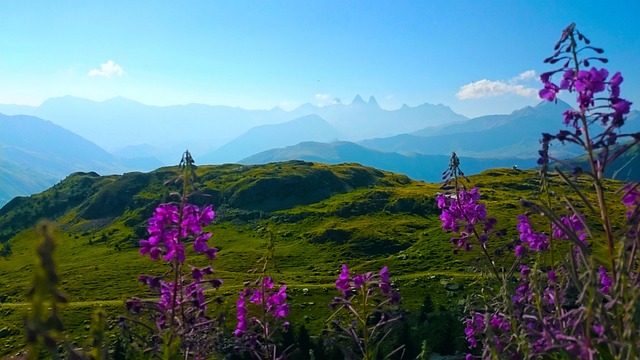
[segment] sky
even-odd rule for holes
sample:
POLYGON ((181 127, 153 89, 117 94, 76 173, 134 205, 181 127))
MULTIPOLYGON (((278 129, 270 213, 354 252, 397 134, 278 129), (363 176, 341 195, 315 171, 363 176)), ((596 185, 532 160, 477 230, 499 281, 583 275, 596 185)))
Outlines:
POLYGON ((521 107, 538 103, 539 73, 553 69, 541 61, 551 55, 562 30, 572 22, 597 46, 602 47, 610 61, 606 66, 611 72, 621 71, 625 79, 621 96, 640 105, 640 29, 637 25, 640 1, 548 1, 544 0, 482 1, 429 0, 419 1, 305 1, 144 1, 8 1, 0 1, 0 12, 4 15, 0 25, 0 104, 38 105, 49 98, 70 95, 100 101, 119 96, 158 106, 194 103, 237 106, 249 109, 270 109, 277 106, 289 111, 305 103, 324 105, 339 101, 348 105, 358 93, 365 99, 374 95, 381 107, 392 111, 405 104, 412 106, 441 103, 468 117, 510 112, 521 107))

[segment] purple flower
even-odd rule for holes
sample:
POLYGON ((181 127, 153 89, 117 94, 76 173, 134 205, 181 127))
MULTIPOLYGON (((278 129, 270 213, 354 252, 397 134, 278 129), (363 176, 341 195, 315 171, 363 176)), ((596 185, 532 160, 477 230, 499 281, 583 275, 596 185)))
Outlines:
POLYGON ((620 72, 616 72, 612 77, 610 80, 609 84, 611 91, 611 97, 614 98, 618 98, 620 94, 620 85, 623 81, 623 78, 620 72))
POLYGON ((354 286, 354 287, 358 288, 362 287, 365 283, 365 280, 364 275, 357 275, 353 278, 354 286))
POLYGON ((574 70, 570 69, 564 72, 562 81, 560 83, 559 89, 571 91, 573 87, 574 83, 574 74, 575 74, 574 70))
POLYGON ((369 273, 354 276, 353 281, 354 287, 359 288, 361 288, 370 281, 372 277, 372 272, 367 272, 369 273))
POLYGON ((487 218, 486 206, 478 202, 481 197, 477 188, 474 188, 469 191, 463 190, 454 195, 448 194, 438 194, 437 198, 438 206, 442 211, 440 218, 442 221, 442 226, 445 231, 449 231, 460 234, 460 237, 453 237, 450 239, 453 244, 466 250, 471 250, 471 245, 468 240, 476 233, 479 242, 484 245, 488 239, 490 233, 498 221, 493 218, 487 218), (476 225, 484 224, 482 231, 476 230, 476 225), (463 230, 460 229, 463 225, 463 230))
POLYGON ((526 247, 525 247, 521 245, 517 245, 515 248, 515 251, 516 257, 521 258, 526 254, 526 247))
MULTIPOLYGON (((560 217, 560 220, 564 227, 572 231, 581 242, 586 245, 586 241, 587 233, 586 233, 582 216, 575 213, 567 217, 567 216, 560 217)), ((565 234, 563 229, 555 223, 552 225, 553 235, 552 233, 553 238, 560 239, 569 239, 569 235, 565 234)))
POLYGON ((630 108, 632 103, 626 100, 618 98, 612 98, 610 99, 611 107, 614 111, 613 117, 625 115, 629 113, 630 112, 630 108))
POLYGON ((495 314, 494 313, 491 317, 490 322, 489 322, 491 327, 495 330, 499 330, 504 332, 509 331, 510 327, 509 322, 502 316, 495 314))
POLYGON ((635 184, 628 184, 623 188, 624 194, 622 198, 622 202, 628 209, 626 213, 626 217, 629 218, 634 214, 635 209, 640 203, 640 192, 635 184))
POLYGON ((344 264, 342 264, 342 271, 337 280, 336 281, 336 288, 340 291, 345 295, 349 292, 351 288, 349 275, 349 271, 348 267, 344 264))
POLYGON ((555 289, 554 289, 550 287, 546 287, 543 293, 543 298, 547 304, 554 304, 556 300, 556 294, 555 289))
POLYGON ((611 286, 613 285, 613 283, 612 279, 608 276, 606 268, 605 268, 601 266, 598 270, 598 272, 600 279, 600 288, 601 292, 605 294, 609 294, 611 286))
POLYGON ((168 250, 164 257, 164 260, 168 262, 172 261, 173 259, 177 259, 178 262, 183 263, 184 263, 186 257, 185 255, 184 246, 180 244, 176 243, 172 244, 170 243, 166 245, 168 250))
POLYGON ((475 337, 483 334, 485 330, 485 318, 483 314, 476 312, 471 315, 472 316, 464 321, 465 327, 465 334, 466 338, 469 343, 469 347, 473 348, 477 347, 478 343, 475 337))
POLYGON ((608 70, 604 68, 598 70, 593 66, 589 71, 583 70, 579 71, 575 81, 575 87, 578 92, 588 92, 593 95, 594 94, 605 90, 605 81, 609 74, 608 70))
POLYGON ((567 110, 563 113, 564 119, 563 123, 568 126, 570 125, 576 129, 578 129, 579 128, 578 121, 580 119, 581 113, 577 111, 571 110, 567 110))
POLYGON ((559 91, 560 90, 558 86, 552 83, 547 81, 548 82, 544 82, 544 88, 539 91, 539 97, 542 99, 549 101, 553 101, 556 99, 556 95, 559 91))
POLYGON ((248 328, 248 321, 247 317, 248 311, 246 307, 245 298, 245 290, 239 292, 239 297, 236 303, 237 315, 237 319, 238 321, 236 329, 234 332, 235 337, 241 337, 248 328))
POLYGON ((547 236, 544 234, 535 232, 531 229, 531 225, 527 216, 523 215, 518 215, 518 223, 516 227, 520 234, 520 240, 525 243, 528 243, 531 250, 538 251, 546 251, 549 247, 549 242, 547 236))
POLYGON ((283 285, 279 288, 278 292, 271 295, 267 300, 267 310, 273 314, 276 319, 279 319, 288 315, 289 311, 289 305, 285 303, 287 296, 286 291, 287 287, 283 285))
POLYGON ((598 324, 594 324, 592 327, 594 331, 600 337, 602 337, 604 333, 604 327, 598 324))
POLYGON ((181 263, 185 262, 185 249, 182 242, 189 239, 194 240, 194 251, 206 254, 209 259, 215 258, 217 250, 207 245, 207 240, 211 237, 211 233, 203 233, 202 228, 212 222, 214 213, 210 205, 201 210, 196 205, 186 204, 181 211, 175 204, 160 204, 155 210, 152 216, 148 221, 148 227, 149 239, 140 241, 140 255, 148 254, 152 260, 157 260, 162 254, 165 261, 177 261, 181 263))
POLYGON ((391 291, 390 278, 388 268, 389 267, 385 266, 381 269, 380 273, 380 277, 379 286, 383 294, 387 294, 391 291))
POLYGON ((251 303, 257 305, 261 305, 263 301, 263 292, 259 289, 254 289, 252 295, 249 300, 250 302, 251 303))
POLYGON ((199 282, 202 281, 204 273, 203 275, 203 273, 200 269, 195 267, 191 267, 191 275, 195 282, 199 282))

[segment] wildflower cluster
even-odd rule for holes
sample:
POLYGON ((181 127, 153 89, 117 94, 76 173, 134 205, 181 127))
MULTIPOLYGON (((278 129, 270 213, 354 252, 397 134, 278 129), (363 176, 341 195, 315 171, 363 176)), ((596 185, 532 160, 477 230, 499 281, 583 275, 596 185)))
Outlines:
POLYGON ((480 195, 477 188, 474 188, 469 191, 461 190, 455 194, 438 194, 437 199, 438 208, 442 210, 440 217, 442 221, 442 226, 445 231, 457 233, 460 236, 451 238, 451 243, 468 251, 472 249, 471 238, 477 237, 481 245, 485 244, 489 235, 498 221, 494 218, 487 218, 486 205, 479 203, 480 195))
MULTIPOLYGON (((148 239, 140 241, 140 254, 144 255, 148 254, 153 261, 162 257, 166 261, 174 264, 174 269, 185 262, 185 243, 193 240, 193 250, 197 253, 204 253, 210 261, 216 257, 217 249, 208 246, 207 241, 213 234, 203 231, 203 228, 212 222, 215 214, 211 206, 207 206, 201 210, 197 206, 189 204, 179 205, 169 203, 158 205, 148 223, 148 231, 150 235, 148 239)), ((160 293, 160 299, 156 304, 160 313, 156 322, 159 329, 166 327, 166 318, 173 318, 173 312, 177 309, 184 310, 184 305, 190 305, 186 314, 195 316, 190 322, 197 322, 198 318, 204 321, 210 320, 205 315, 206 307, 203 284, 209 284, 214 288, 218 288, 223 282, 219 279, 204 279, 213 274, 213 268, 209 266, 201 268, 191 266, 190 276, 192 281, 187 281, 180 272, 178 277, 180 283, 173 281, 165 281, 160 277, 141 275, 138 280, 149 286, 152 290, 160 293)), ((129 310, 133 312, 139 312, 140 301, 135 299, 134 303, 130 303, 129 310)))
MULTIPOLYGON (((399 295, 392 287, 389 274, 388 267, 383 267, 378 274, 370 272, 352 275, 347 265, 343 264, 340 274, 335 283, 337 289, 341 292, 341 296, 335 297, 330 306, 337 310, 332 317, 332 325, 336 331, 350 341, 349 345, 344 345, 342 349, 346 358, 375 359, 382 341, 389 335, 395 322, 401 317, 393 312, 400 299, 399 295)), ((393 352, 401 350, 397 349, 393 352)))
MULTIPOLYGON (((190 155, 187 151, 180 166, 184 171, 180 179, 185 183, 179 203, 165 203, 158 205, 148 222, 148 238, 140 241, 140 254, 144 256, 148 255, 154 261, 161 258, 172 266, 170 272, 162 276, 139 275, 138 280, 149 287, 153 292, 159 295, 159 300, 143 300, 135 297, 126 303, 127 310, 138 317, 147 312, 149 318, 155 320, 155 330, 146 326, 151 333, 144 345, 158 351, 168 348, 172 351, 184 354, 206 355, 210 350, 211 345, 202 347, 202 341, 210 341, 207 337, 214 327, 214 321, 207 314, 207 303, 204 295, 205 287, 217 289, 222 285, 222 280, 212 277, 214 272, 212 266, 199 267, 189 266, 189 271, 185 267, 186 256, 185 245, 192 243, 194 252, 203 254, 210 260, 216 259, 217 249, 210 247, 207 243, 212 234, 202 229, 211 224, 215 215, 211 206, 201 208, 188 202, 188 177, 193 174, 193 162, 190 155), (181 345, 182 349, 176 349, 177 344, 181 345)), ((128 324, 124 320, 121 325, 128 331, 128 324)), ((142 322, 133 321, 134 325, 142 322)))
MULTIPOLYGON (((638 284, 638 207, 640 195, 635 184, 624 186, 622 201, 627 208, 627 229, 621 234, 616 234, 611 224, 610 203, 604 194, 603 178, 606 166, 640 140, 640 135, 620 132, 632 104, 620 97, 621 73, 615 73, 610 79, 608 70, 593 67, 582 71, 581 66, 589 66, 592 61, 607 62, 603 57, 577 57, 591 51, 601 54, 603 50, 590 46, 590 41, 570 24, 555 47, 555 53, 544 61, 553 64, 564 61, 561 68, 542 74, 543 87, 539 96, 553 102, 560 91, 577 92, 578 109, 565 111, 563 123, 571 130, 562 130, 555 135, 543 134, 541 156, 542 191, 548 196, 539 202, 521 201, 528 211, 518 216, 516 229, 520 235, 514 247, 515 262, 510 270, 498 272, 486 249, 487 237, 476 229, 477 224, 485 222, 486 210, 480 202, 477 188, 469 192, 456 187, 456 194, 439 195, 438 204, 442 212, 443 230, 460 233, 466 249, 470 232, 478 239, 493 271, 494 277, 485 290, 489 296, 474 297, 465 322, 465 334, 471 349, 484 358, 520 358, 561 357, 592 359, 597 358, 636 358, 640 356, 640 336, 637 300, 640 296, 638 284), (553 140, 581 145, 589 158, 590 170, 570 169, 573 175, 590 177, 597 201, 597 208, 592 205, 583 191, 557 166, 556 172, 576 194, 593 217, 587 218, 570 199, 564 198, 565 214, 558 214, 551 203, 547 178, 550 160, 563 163, 549 155, 550 144, 553 140), (608 250, 608 260, 603 262, 592 253, 589 243, 604 243, 608 250), (540 214, 548 224, 547 233, 535 229, 531 214, 540 214), (551 81, 551 76, 561 72, 562 78, 558 86, 551 81), (600 134, 592 135, 594 125, 605 129, 600 134), (588 225, 597 221, 600 225, 597 231, 588 225), (570 249, 565 253, 558 254, 560 249, 570 249), (619 143, 624 137, 631 141, 619 143)), ((460 240, 454 238, 454 243, 460 246, 460 240)), ((466 358, 471 359, 476 355, 468 354, 466 358)))
POLYGON ((266 358, 276 358, 276 347, 271 340, 279 324, 286 330, 290 324, 286 321, 281 321, 289 314, 290 306, 286 303, 287 297, 287 285, 281 285, 277 290, 271 277, 266 276, 258 280, 255 288, 248 287, 240 291, 236 305, 238 322, 234 335, 241 340, 240 345, 243 351, 248 352, 257 359, 266 358), (254 311, 250 312, 249 305, 254 306, 254 311))
POLYGON ((165 261, 176 260, 183 264, 185 260, 185 251, 184 242, 193 240, 193 251, 205 254, 210 260, 215 258, 217 250, 208 246, 207 241, 212 234, 201 230, 213 221, 215 214, 211 206, 207 206, 201 210, 198 206, 187 204, 181 207, 175 204, 159 204, 152 216, 148 221, 148 231, 150 235, 148 239, 140 241, 140 254, 144 255, 148 254, 152 260, 157 260, 161 255, 165 261))
MULTIPOLYGON (((620 72, 616 72, 609 79, 609 71, 604 68, 598 68, 593 66, 589 69, 581 69, 581 66, 589 67, 592 61, 607 63, 607 58, 586 55, 583 59, 577 56, 594 52, 596 56, 602 54, 604 50, 591 46, 590 41, 571 24, 564 30, 560 40, 555 45, 553 55, 545 59, 545 63, 553 64, 564 62, 562 67, 542 74, 541 78, 544 88, 538 93, 541 98, 550 101, 555 101, 559 92, 564 91, 577 94, 578 110, 569 109, 563 113, 563 123, 572 129, 559 131, 556 135, 543 134, 543 144, 556 139, 563 143, 567 142, 576 144, 586 149, 589 156, 595 149, 604 149, 598 153, 598 159, 590 158, 592 163, 591 173, 595 175, 640 139, 640 133, 630 134, 621 133, 620 129, 624 124, 632 103, 620 97, 620 88, 623 78, 620 72), (604 129, 599 135, 589 134, 589 125, 600 124, 604 129), (633 141, 626 144, 619 144, 616 150, 610 153, 610 147, 626 137, 633 141), (552 76, 561 72, 562 78, 559 85, 551 81, 552 76)), ((541 151, 539 163, 548 162, 548 152, 541 151)))

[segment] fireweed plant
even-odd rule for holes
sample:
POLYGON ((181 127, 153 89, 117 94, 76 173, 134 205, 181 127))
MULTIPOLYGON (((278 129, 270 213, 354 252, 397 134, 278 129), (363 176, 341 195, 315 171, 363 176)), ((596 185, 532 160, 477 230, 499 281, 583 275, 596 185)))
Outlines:
POLYGON ((206 314, 207 306, 211 301, 205 301, 204 292, 206 287, 217 289, 221 286, 222 280, 212 277, 213 269, 210 265, 203 268, 186 265, 186 245, 192 244, 193 251, 204 255, 210 260, 215 259, 217 250, 206 243, 212 234, 202 230, 213 221, 215 214, 211 206, 201 208, 188 202, 195 187, 196 179, 194 162, 189 152, 185 151, 179 166, 180 174, 174 182, 182 184, 182 194, 171 193, 178 198, 178 202, 159 204, 148 222, 148 238, 140 241, 140 254, 154 261, 162 260, 168 263, 170 269, 162 276, 141 275, 138 279, 159 295, 159 299, 149 300, 134 298, 126 302, 126 308, 135 318, 122 318, 121 325, 132 341, 131 346, 144 353, 154 356, 162 354, 162 358, 202 358, 212 353, 214 345, 212 341, 217 322, 206 314), (136 329, 130 332, 132 325, 136 329))
MULTIPOLYGON (((240 352, 249 354, 254 359, 285 359, 290 348, 278 352, 277 341, 273 338, 280 331, 287 331, 290 325, 285 319, 289 313, 290 307, 286 302, 287 298, 286 285, 280 285, 277 290, 272 278, 268 275, 268 268, 272 263, 275 268, 275 246, 272 232, 267 245, 267 253, 257 262, 262 264, 260 274, 255 281, 245 283, 245 288, 240 291, 236 304, 237 316, 237 325, 233 335, 238 339, 237 348, 240 352)), ((256 273, 259 269, 254 269, 249 272, 256 273)))
POLYGON ((100 360, 108 358, 107 348, 104 344, 106 321, 104 311, 96 310, 92 317, 90 340, 91 338, 90 349, 85 351, 74 346, 65 335, 63 322, 58 306, 67 302, 67 298, 57 288, 59 280, 53 255, 56 246, 52 233, 53 224, 43 221, 36 226, 42 238, 36 249, 37 259, 33 284, 28 292, 28 296, 31 300, 31 307, 29 315, 25 318, 26 336, 30 349, 20 358, 27 359, 38 359, 44 357, 55 359, 65 358, 72 359, 93 359, 100 360))
POLYGON ((402 347, 395 349, 384 357, 380 352, 380 347, 393 330, 393 325, 402 318, 397 312, 397 305, 400 299, 399 295, 391 286, 388 268, 384 267, 377 273, 368 272, 364 274, 351 275, 347 265, 343 264, 341 272, 337 279, 335 284, 341 295, 334 298, 330 306, 337 310, 328 320, 337 335, 347 340, 347 343, 339 343, 346 359, 358 359, 371 360, 381 358, 387 358, 402 351, 402 347))
POLYGON ((627 184, 619 192, 627 209, 624 228, 618 229, 612 226, 611 202, 620 200, 605 196, 603 179, 606 167, 640 141, 640 133, 625 133, 622 129, 630 109, 630 102, 620 97, 620 86, 624 77, 618 72, 611 76, 606 68, 590 67, 592 63, 606 63, 602 49, 591 46, 590 41, 571 24, 564 31, 554 48, 555 52, 544 63, 563 65, 540 76, 544 87, 539 94, 542 99, 554 101, 559 93, 564 91, 577 95, 577 109, 563 112, 565 128, 556 134, 543 134, 539 160, 541 180, 540 198, 534 201, 521 200, 526 212, 518 216, 516 230, 520 234, 513 247, 515 261, 509 270, 499 270, 486 247, 493 236, 495 221, 488 218, 477 187, 469 191, 458 185, 459 163, 454 153, 449 169, 444 175, 448 183, 455 182, 454 192, 437 195, 443 229, 456 235, 451 240, 457 246, 469 251, 479 248, 488 265, 490 275, 486 280, 482 293, 473 297, 467 309, 468 316, 464 321, 466 337, 472 350, 467 359, 479 357, 487 359, 577 358, 640 359, 640 298, 638 250, 640 243, 640 192, 637 184, 627 184), (555 141, 583 147, 590 168, 584 169, 570 166, 550 154, 550 145, 555 141), (558 197, 550 190, 549 169, 552 163, 555 171, 578 200, 573 201, 567 196, 558 197), (588 179, 596 199, 596 205, 587 200, 585 187, 578 186, 578 179, 588 179), (595 256, 591 249, 593 244, 603 244, 607 248, 605 256, 595 256), (560 83, 551 82, 552 77, 560 75, 560 83), (543 229, 537 229, 535 225, 547 222, 543 229), (586 214, 581 213, 578 208, 586 208, 586 214))

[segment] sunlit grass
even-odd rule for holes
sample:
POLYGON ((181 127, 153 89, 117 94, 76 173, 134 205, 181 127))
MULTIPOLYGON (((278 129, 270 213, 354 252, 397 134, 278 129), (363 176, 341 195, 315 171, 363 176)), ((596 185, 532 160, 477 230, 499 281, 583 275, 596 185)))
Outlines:
MULTIPOLYGON (((430 294, 436 303, 448 307, 460 307, 484 259, 464 252, 454 255, 448 234, 443 233, 434 199, 439 185, 409 180, 405 177, 355 165, 332 165, 289 162, 247 167, 239 165, 203 166, 197 169, 204 185, 202 191, 210 197, 195 200, 214 204, 219 220, 206 229, 214 234, 209 244, 220 249, 217 259, 212 262, 215 274, 225 282, 217 294, 223 295, 222 309, 231 310, 242 283, 257 277, 247 271, 258 266, 256 262, 265 252, 267 240, 273 235, 276 246, 276 268, 270 269, 271 275, 291 288, 292 322, 305 324, 312 331, 320 331, 329 312, 327 304, 335 293, 334 282, 341 263, 346 263, 357 272, 376 271, 387 265, 408 309, 418 309, 425 295, 430 294), (262 190, 256 181, 262 178, 272 178, 274 191, 262 190), (250 193, 270 210, 256 211, 257 205, 248 203, 250 193), (447 291, 443 285, 449 281, 463 285, 462 291, 447 291), (310 193, 286 192, 290 187, 306 190, 310 193), (331 192, 315 191, 328 183, 331 192), (310 289, 309 295, 302 295, 302 288, 310 289)), ((162 261, 154 262, 139 255, 135 244, 145 234, 146 220, 157 203, 168 200, 168 190, 161 184, 173 174, 172 169, 164 168, 152 173, 102 178, 83 175, 72 176, 44 193, 30 197, 4 214, 0 220, 1 228, 18 232, 10 240, 12 255, 0 259, 0 329, 6 326, 11 334, 1 340, 11 346, 0 347, 0 355, 13 353, 23 342, 21 321, 28 306, 25 295, 33 276, 35 237, 33 226, 11 221, 26 213, 33 219, 51 218, 58 223, 55 235, 57 246, 55 256, 61 280, 59 288, 70 300, 63 313, 71 339, 82 343, 85 325, 92 308, 103 306, 112 320, 124 312, 123 301, 133 296, 154 296, 136 280, 139 274, 162 275, 168 268, 162 261)), ((509 264, 513 255, 504 247, 515 238, 516 215, 523 212, 519 199, 537 197, 538 185, 536 172, 507 169, 494 169, 470 178, 469 186, 477 185, 491 215, 498 218, 498 227, 507 229, 507 235, 489 244, 489 251, 503 251, 502 261, 509 264)), ((207 264, 207 260, 189 252, 188 257, 194 266, 207 264)), ((615 196, 610 195, 612 213, 624 211, 615 196)), ((606 185, 611 194, 621 185, 609 180, 606 185)), ((560 179, 552 178, 553 185, 559 195, 562 191, 560 179)), ((604 244, 594 241, 593 248, 596 253, 604 251, 604 244)))

